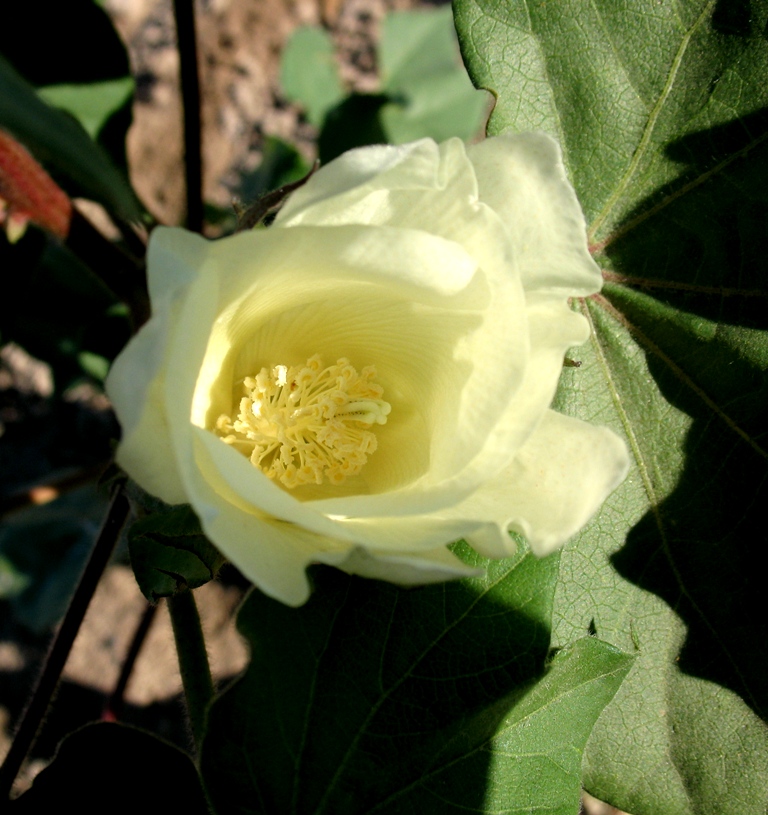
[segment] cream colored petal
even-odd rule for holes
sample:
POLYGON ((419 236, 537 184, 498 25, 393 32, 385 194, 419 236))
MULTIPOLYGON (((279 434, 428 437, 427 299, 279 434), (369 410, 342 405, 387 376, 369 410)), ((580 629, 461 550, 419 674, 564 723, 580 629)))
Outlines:
POLYGON ((365 577, 383 580, 405 586, 417 586, 465 577, 478 577, 484 575, 484 570, 467 566, 444 546, 428 551, 413 553, 400 553, 382 552, 360 549, 355 549, 343 560, 339 562, 334 558, 319 557, 320 562, 328 562, 349 573, 365 577))
POLYGON ((537 133, 494 137, 469 147, 468 153, 477 174, 481 200, 495 210, 506 227, 517 254, 521 277, 527 293, 554 294, 563 297, 589 295, 599 290, 602 282, 600 271, 591 258, 587 249, 585 221, 578 200, 567 178, 559 146, 548 135, 537 133))
POLYGON ((171 504, 184 502, 186 498, 172 449, 164 398, 165 356, 167 352, 170 310, 166 304, 155 304, 155 313, 139 334, 132 339, 115 360, 105 383, 105 388, 114 408, 122 429, 122 439, 116 455, 116 461, 128 474, 148 492, 171 504))
POLYGON ((443 517, 441 512, 436 513, 399 517, 383 517, 355 518, 337 521, 338 525, 344 529, 345 534, 354 538, 360 547, 390 554, 427 551, 435 549, 481 531, 483 522, 475 518, 453 517, 443 517))
POLYGON ((192 494, 192 484, 197 475, 198 468, 195 460, 193 427, 191 420, 191 408, 201 364, 212 326, 218 312, 218 281, 214 275, 200 274, 188 288, 175 316, 173 333, 169 344, 164 389, 164 404, 173 452, 187 499, 194 505, 192 494))
MULTIPOLYGON (((550 302, 531 308, 529 314, 533 349, 523 385, 508 403, 504 419, 489 434, 482 452, 472 464, 483 481, 497 484, 509 472, 515 457, 506 452, 511 449, 525 451, 528 441, 539 432, 542 417, 559 416, 548 409, 554 395, 563 364, 563 355, 567 348, 582 342, 587 338, 587 325, 582 316, 570 310, 564 302, 557 304, 550 302)), ((397 552, 404 549, 418 550, 464 538, 480 539, 490 528, 493 541, 501 540, 501 548, 496 547, 494 557, 503 557, 504 548, 513 545, 505 531, 501 534, 494 525, 484 527, 482 512, 476 511, 466 514, 460 510, 434 511, 425 499, 422 513, 410 513, 395 501, 385 507, 385 512, 356 516, 349 513, 338 523, 353 531, 358 544, 397 552)), ((456 492, 455 508, 471 505, 473 498, 456 492)), ((494 508, 488 506, 489 517, 496 517, 492 511, 504 513, 510 505, 508 498, 494 508)), ((328 507, 331 502, 318 502, 317 507, 328 507)), ((477 494, 484 494, 486 487, 481 486, 477 494)))
POLYGON ((205 431, 197 431, 193 436, 196 466, 188 473, 187 486, 192 504, 207 535, 247 578, 269 595, 289 605, 299 605, 306 601, 309 591, 305 570, 310 563, 319 562, 322 555, 332 562, 335 558, 343 561, 350 549, 350 544, 327 538, 305 529, 298 523, 286 522, 259 511, 245 501, 226 483, 211 477, 211 453, 215 448, 205 443, 205 431))
MULTIPOLYGON (((335 184, 333 195, 316 195, 314 187, 323 185, 323 170, 295 194, 302 199, 297 205, 292 195, 276 220, 277 227, 359 225, 398 226, 421 230, 461 242, 457 236, 468 230, 467 221, 482 219, 486 222, 479 228, 486 231, 487 243, 499 245, 488 233, 489 225, 479 198, 474 169, 461 140, 453 139, 438 145, 428 139, 400 147, 387 148, 400 156, 400 160, 387 171, 356 186, 342 188, 335 184)), ((344 155, 325 169, 331 176, 337 162, 343 163, 344 155)), ((507 242, 502 234, 501 245, 507 242)), ((478 226, 468 228, 476 231, 478 226)))
POLYGON ((168 355, 177 314, 188 287, 194 282, 207 251, 208 242, 183 230, 160 227, 153 232, 148 249, 148 280, 153 312, 152 317, 115 360, 106 381, 105 386, 122 428, 122 440, 116 456, 117 461, 144 489, 171 504, 186 502, 186 496, 173 451, 164 394, 168 355))
POLYGON ((208 253, 211 243, 200 236, 179 228, 157 227, 152 233, 147 252, 147 268, 149 293, 153 309, 158 302, 174 300, 189 285, 196 279, 208 253))
POLYGON ((441 516, 471 518, 486 522, 482 528, 468 535, 466 540, 485 557, 498 558, 514 553, 515 545, 506 533, 509 528, 527 537, 534 555, 543 556, 560 547, 589 521, 607 497, 627 477, 629 458, 625 443, 610 430, 568 417, 550 410, 509 468, 449 512, 441 512, 441 516))
POLYGON ((483 450, 472 466, 484 469, 487 481, 508 464, 533 433, 553 399, 562 370, 564 354, 570 348, 581 344, 588 338, 589 328, 583 316, 571 310, 564 300, 550 300, 532 304, 527 307, 531 351, 523 382, 506 405, 504 417, 489 433, 483 450))
POLYGON ((196 493, 194 506, 206 535, 214 542, 226 542, 226 546, 219 546, 227 558, 251 581, 266 594, 290 606, 300 606, 308 599, 310 591, 305 569, 313 560, 315 551, 314 536, 298 528, 282 531, 275 521, 264 520, 233 508, 211 492, 206 499, 196 493))
POLYGON ((271 228, 241 233, 209 245, 206 260, 208 268, 220 278, 222 304, 233 303, 258 287, 291 285, 296 295, 302 294, 299 286, 313 279, 320 282, 365 280, 388 285, 400 293, 421 301, 427 300, 434 294, 439 296, 452 295, 464 290, 471 281, 478 264, 477 259, 458 248, 450 237, 444 240, 406 226, 399 230, 361 225, 334 227, 271 228), (420 258, 434 256, 434 261, 426 268, 421 267, 420 258))
MULTIPOLYGON (((388 192, 404 189, 437 189, 443 183, 439 173, 439 147, 431 138, 412 143, 398 146, 382 145, 351 150, 324 166, 302 187, 292 193, 277 216, 276 225, 296 225, 303 224, 330 225, 380 222, 383 213, 379 211, 387 199, 388 192)), ((384 213, 393 211, 384 205, 384 213)))
POLYGON ((344 528, 333 520, 314 510, 311 506, 296 500, 290 492, 282 489, 254 466, 242 455, 208 431, 198 428, 192 428, 195 438, 197 463, 203 478, 219 495, 224 496, 231 504, 251 513, 259 511, 276 519, 300 527, 309 532, 346 542, 347 547, 358 542, 352 531, 344 528))
MULTIPOLYGON (((333 514, 380 515, 395 512, 422 512, 450 503, 474 488, 482 473, 462 470, 482 446, 521 378, 526 359, 527 334, 522 303, 517 321, 508 320, 515 311, 515 296, 507 293, 504 282, 490 282, 478 271, 468 277, 468 257, 461 247, 434 236, 403 229, 355 227, 317 229, 297 227, 249 236, 249 242, 239 241, 239 252, 212 247, 203 276, 225 275, 243 282, 224 283, 229 293, 220 297, 225 302, 234 292, 241 295, 215 322, 196 392, 193 422, 211 428, 219 414, 231 412, 237 380, 278 364, 297 364, 320 352, 328 362, 347 355, 358 368, 373 363, 393 409, 386 426, 377 430, 379 447, 364 471, 365 495, 327 499, 316 511, 333 514), (465 281, 455 295, 446 290, 445 280, 465 281), (413 481, 425 482, 414 491, 413 481)), ((261 507, 279 514, 265 496, 261 507)))

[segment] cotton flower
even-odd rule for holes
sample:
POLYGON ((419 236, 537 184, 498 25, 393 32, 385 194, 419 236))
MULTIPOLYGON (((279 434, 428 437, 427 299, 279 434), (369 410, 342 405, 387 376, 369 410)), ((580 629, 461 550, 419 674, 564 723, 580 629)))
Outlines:
POLYGON ((432 582, 474 573, 446 547, 462 537, 488 558, 504 558, 516 550, 509 529, 525 535, 536 555, 551 553, 581 528, 627 473, 626 446, 611 432, 549 410, 567 349, 588 339, 588 325, 567 301, 599 291, 602 276, 587 252, 583 215, 565 174, 556 142, 541 134, 495 137, 467 148, 458 140, 355 149, 323 168, 289 198, 272 226, 211 242, 179 229, 155 229, 149 246, 148 269, 153 316, 115 361, 106 386, 124 430, 117 461, 143 488, 171 504, 191 503, 211 541, 262 590, 288 604, 299 605, 309 596, 305 568, 314 561, 406 585, 432 582))

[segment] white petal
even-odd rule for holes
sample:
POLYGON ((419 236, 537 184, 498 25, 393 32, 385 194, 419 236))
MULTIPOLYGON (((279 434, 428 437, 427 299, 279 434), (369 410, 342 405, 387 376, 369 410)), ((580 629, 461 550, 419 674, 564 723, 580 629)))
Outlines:
POLYGON ((574 191, 567 178, 558 144, 547 135, 538 132, 491 138, 469 147, 468 153, 476 171, 480 192, 480 199, 497 212, 507 229, 516 252, 526 294, 552 294, 564 297, 589 295, 599 290, 602 282, 600 271, 590 256, 587 248, 585 220, 574 191))
POLYGON ((197 277, 199 270, 204 263, 211 243, 200 236, 179 228, 157 227, 152 233, 147 252, 147 268, 149 292, 154 311, 155 304, 164 300, 172 301, 197 277))
POLYGON ((116 462, 148 492, 171 504, 185 502, 186 498, 173 453, 164 402, 164 365, 163 354, 165 343, 166 320, 156 314, 139 334, 133 338, 113 364, 105 386, 122 428, 122 439, 116 455, 116 462))
POLYGON ((627 448, 623 441, 609 429, 595 426, 550 410, 510 467, 448 513, 439 513, 451 517, 462 517, 491 522, 467 536, 468 542, 486 557, 499 558, 514 552, 514 544, 506 533, 507 528, 516 531, 527 537, 534 555, 543 556, 557 549, 586 524, 607 497, 627 475, 629 464, 627 448))
POLYGON ((484 450, 472 465, 483 469, 487 480, 508 464, 527 441, 551 403, 562 371, 563 359, 566 350, 587 340, 589 328, 583 316, 571 310, 563 299, 551 299, 526 307, 531 350, 522 386, 518 388, 506 406, 504 417, 489 433, 484 450))
POLYGON ((343 529, 338 523, 313 509, 311 505, 300 502, 289 492, 283 489, 252 465, 248 459, 208 431, 198 428, 190 428, 195 438, 196 462, 206 483, 218 494, 225 497, 233 506, 242 508, 249 513, 262 513, 280 521, 299 526, 309 532, 344 541, 347 549, 358 541, 352 531, 343 529))
POLYGON ((435 189, 440 187, 438 145, 430 138, 408 144, 397 146, 372 146, 348 151, 322 168, 302 187, 292 193, 278 214, 275 225, 295 225, 302 224, 329 225, 382 222, 381 218, 394 214, 390 208, 379 211, 387 192, 405 189, 435 189))
POLYGON ((246 577, 267 594, 289 605, 296 606, 303 604, 309 597, 309 586, 305 572, 306 568, 315 558, 317 551, 323 544, 322 539, 300 527, 277 521, 270 517, 247 511, 219 495, 197 473, 193 473, 188 483, 190 500, 206 534, 238 568, 246 577))
POLYGON ((165 378, 172 333, 175 329, 177 315, 188 286, 196 279, 206 254, 208 242, 184 230, 159 227, 153 231, 148 250, 148 280, 152 305, 152 316, 145 326, 128 344, 114 362, 104 385, 122 426, 122 440, 116 456, 117 463, 147 491, 171 504, 187 501, 171 442, 171 436, 165 401, 165 378))

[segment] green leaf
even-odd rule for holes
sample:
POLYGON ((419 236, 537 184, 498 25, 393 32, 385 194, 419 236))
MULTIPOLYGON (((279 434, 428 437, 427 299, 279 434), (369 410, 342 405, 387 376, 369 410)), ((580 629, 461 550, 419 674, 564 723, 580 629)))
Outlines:
POLYGON ((382 127, 381 112, 389 98, 381 94, 351 94, 338 105, 329 111, 318 139, 319 160, 324 164, 348 150, 373 144, 388 143, 389 139, 382 127))
POLYGON ((154 602, 160 598, 172 595, 186 587, 194 589, 212 580, 226 560, 203 534, 197 517, 188 505, 180 505, 157 511, 135 522, 129 530, 128 537, 131 562, 138 584, 147 599, 154 602))
POLYGON ((462 50, 474 81, 499 97, 489 125, 492 133, 544 130, 557 137, 587 217, 592 248, 608 282, 603 293, 577 305, 593 326, 591 343, 570 352, 583 366, 565 371, 555 407, 574 416, 613 427, 627 438, 636 466, 590 527, 563 551, 553 630, 555 643, 569 643, 592 623, 599 637, 623 649, 640 648, 637 663, 592 732, 584 762, 586 789, 635 815, 726 815, 762 811, 768 798, 768 730, 762 720, 768 713, 768 617, 761 569, 763 509, 768 499, 768 257, 764 251, 768 212, 768 70, 768 2, 663 1, 634 9, 605 0, 541 4, 519 0, 456 0, 456 18, 462 50))
POLYGON ((100 202, 117 216, 129 221, 140 220, 141 209, 132 189, 123 175, 114 165, 104 150, 92 140, 77 121, 67 114, 49 106, 39 98, 35 90, 0 55, 0 125, 25 144, 38 159, 70 180, 75 187, 67 190, 71 194, 81 194, 100 202))
POLYGON ((73 84, 50 85, 37 90, 43 100, 53 107, 61 109, 69 113, 77 119, 91 138, 95 140, 110 117, 132 98, 135 83, 130 76, 118 79, 79 85, 73 84))
POLYGON ((329 35, 322 28, 305 26, 296 29, 286 45, 281 61, 280 82, 288 99, 299 102, 305 109, 308 121, 318 127, 322 125, 328 111, 341 101, 345 95, 334 56, 334 47, 329 35))
POLYGON ((71 734, 62 742, 52 763, 38 774, 30 790, 6 806, 11 815, 37 815, 44 812, 59 812, 64 804, 74 805, 79 815, 100 815, 107 811, 133 813, 183 812, 187 815, 208 815, 208 809, 198 775, 190 758, 179 749, 144 731, 114 723, 90 724, 71 734))
POLYGON ((468 139, 477 134, 483 122, 487 105, 487 96, 474 88, 460 60, 451 11, 447 6, 439 9, 393 12, 385 16, 379 49, 382 89, 393 100, 381 110, 381 121, 389 142, 402 143, 429 136, 439 141, 455 136, 468 139))
MULTIPOLYGON (((408 590, 322 568, 315 571, 316 588, 308 604, 294 610, 253 591, 240 611, 239 628, 251 645, 252 659, 246 674, 214 703, 202 752, 202 773, 214 807, 219 813, 447 813, 484 810, 485 799, 500 803, 523 787, 526 805, 546 813, 574 813, 578 807, 581 751, 596 717, 615 692, 633 659, 591 638, 558 655, 546 671, 552 596, 558 569, 558 557, 539 560, 522 552, 517 558, 491 564, 486 578, 408 590), (493 770, 495 786, 485 789, 486 776, 493 770), (540 773, 546 773, 547 785, 539 786, 540 773), (518 757, 506 762, 507 750, 518 757)), ((480 560, 464 548, 464 557, 480 560)))

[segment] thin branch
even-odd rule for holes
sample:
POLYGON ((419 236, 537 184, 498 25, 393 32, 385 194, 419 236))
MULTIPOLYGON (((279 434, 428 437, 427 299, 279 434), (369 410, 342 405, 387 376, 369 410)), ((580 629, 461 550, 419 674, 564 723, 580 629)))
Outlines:
POLYGON ((200 90, 194 4, 194 0, 174 0, 173 4, 180 64, 180 71, 184 132, 185 168, 187 210, 186 215, 186 226, 190 231, 201 233, 203 224, 202 169, 200 90))
POLYGON ((130 504, 119 487, 114 495, 104 522, 58 632, 55 637, 36 687, 25 710, 10 749, 0 770, 0 801, 8 799, 14 782, 29 751, 33 745, 58 683, 76 636, 99 581, 111 556, 130 511, 130 504))
POLYGON ((277 189, 262 196, 250 206, 245 207, 237 200, 233 201, 233 205, 238 221, 236 232, 250 230, 260 223, 268 214, 281 206, 285 198, 292 192, 304 185, 319 168, 319 160, 317 160, 309 172, 304 176, 296 181, 284 185, 277 189))
POLYGON ((146 271, 143 261, 124 250, 117 244, 109 240, 85 217, 75 209, 73 213, 69 231, 66 241, 67 247, 85 263, 88 267, 117 297, 129 306, 134 332, 149 318, 150 310, 147 292, 146 271))

